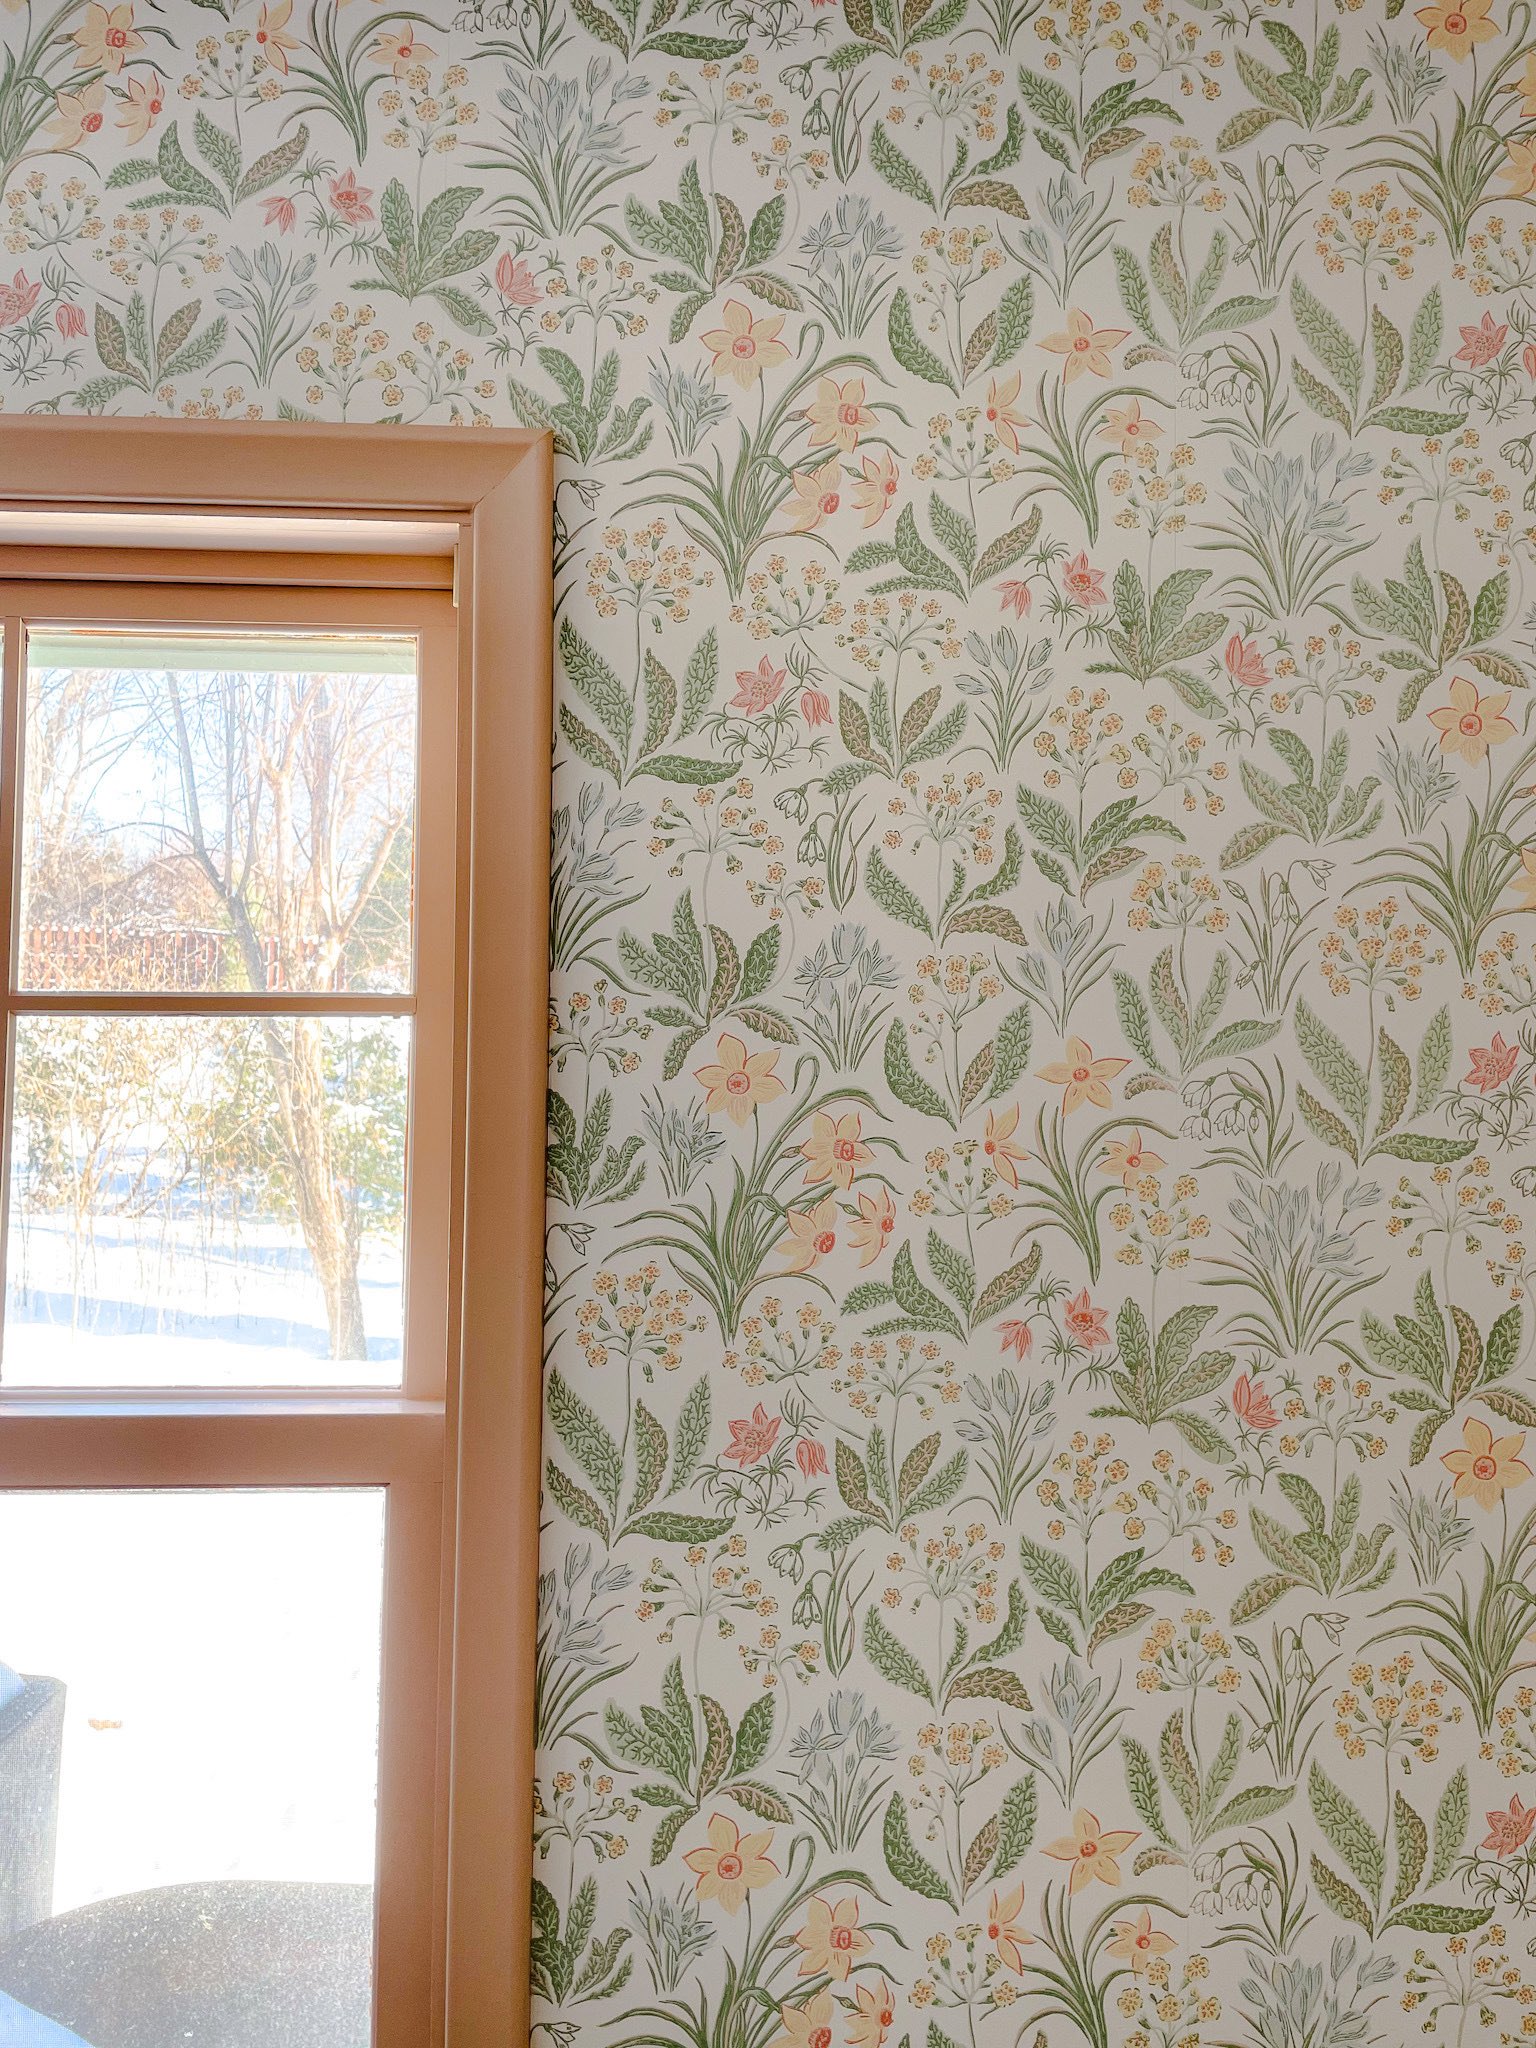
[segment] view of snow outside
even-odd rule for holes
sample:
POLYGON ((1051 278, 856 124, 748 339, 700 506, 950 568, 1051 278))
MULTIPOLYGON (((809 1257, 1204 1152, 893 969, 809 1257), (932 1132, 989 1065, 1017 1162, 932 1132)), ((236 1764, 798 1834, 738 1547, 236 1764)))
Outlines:
POLYGON ((384 1502, 379 1489, 37 1494, 0 1493, 0 1659, 27 1675, 58 1677, 68 1686, 53 1911, 156 1886, 231 1877, 371 1883, 374 1869, 384 1502))
MULTIPOLYGON (((356 1268, 368 1355, 333 1359, 323 1290, 295 1216, 284 1216, 256 1173, 202 1171, 199 1150, 271 1113, 265 1099, 241 1100, 261 1059, 257 1028, 240 1020, 24 1018, 19 1021, 6 1264, 7 1288, 0 1379, 11 1385, 73 1386, 398 1385, 401 1373, 403 1245, 396 1218, 403 1199, 404 1145, 389 1141, 377 1200, 390 1212, 385 1229, 359 1231, 356 1268)), ((336 1163, 381 1120, 403 1131, 410 1028, 404 1019, 372 1018, 319 1023, 335 1089, 326 1114, 336 1163)))
POLYGON ((205 1218, 102 1214, 91 1219, 89 1243, 82 1249, 68 1213, 20 1213, 13 1207, 8 1243, 5 1324, 0 1376, 9 1385, 59 1387, 399 1386, 401 1361, 402 1265, 399 1241, 366 1241, 358 1266, 370 1355, 365 1359, 331 1359, 323 1296, 297 1229, 271 1222, 221 1223, 205 1218))

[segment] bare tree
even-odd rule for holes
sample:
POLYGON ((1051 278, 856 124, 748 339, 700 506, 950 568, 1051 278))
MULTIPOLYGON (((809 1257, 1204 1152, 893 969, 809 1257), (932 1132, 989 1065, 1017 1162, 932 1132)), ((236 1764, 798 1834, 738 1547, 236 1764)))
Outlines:
MULTIPOLYGON (((249 670, 58 671, 34 680, 28 728, 29 869, 38 901, 95 894, 95 914, 125 938, 147 916, 162 924, 171 903, 182 926, 201 919, 227 938, 223 985, 258 991, 337 991, 356 986, 405 989, 410 971, 410 857, 414 794, 414 690, 409 677, 249 670), (125 764, 141 776, 145 808, 112 830, 121 792, 103 804, 99 793, 124 777, 125 764), (95 847, 104 811, 111 845, 95 847)), ((259 1025, 297 1221, 324 1294, 333 1358, 366 1357, 359 1263, 361 1216, 333 1145, 322 1019, 272 1014, 259 1025)), ((103 972, 119 987, 107 944, 103 972)))

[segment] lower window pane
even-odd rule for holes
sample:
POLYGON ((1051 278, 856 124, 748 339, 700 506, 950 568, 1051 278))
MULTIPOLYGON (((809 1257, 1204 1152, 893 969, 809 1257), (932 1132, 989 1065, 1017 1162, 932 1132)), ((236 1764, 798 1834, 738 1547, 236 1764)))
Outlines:
POLYGON ((17 1020, 2 1378, 13 1386, 399 1385, 402 1371, 402 1244, 410 1026, 401 1019, 72 1017, 25 1015, 17 1020))
POLYGON ((0 1495, 0 1705, 0 2040, 109 2048, 247 2048, 365 2048, 369 2038, 384 1502, 378 1489, 0 1495), (34 2014, 71 2031, 56 2038, 34 2014))

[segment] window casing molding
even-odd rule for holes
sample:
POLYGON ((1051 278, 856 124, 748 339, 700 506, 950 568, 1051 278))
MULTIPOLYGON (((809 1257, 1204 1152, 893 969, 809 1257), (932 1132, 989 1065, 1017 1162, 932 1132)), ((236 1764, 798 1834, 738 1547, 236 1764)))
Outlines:
MULTIPOLYGON (((377 2048, 417 2048, 421 2012, 445 2048, 497 2048, 526 2037, 539 1474, 552 636, 552 445, 548 434, 22 416, 0 420, 0 508, 183 514, 241 512, 312 522, 325 514, 380 521, 379 553, 260 550, 111 549, 0 543, 5 612, 48 612, 47 596, 16 589, 111 579, 140 589, 144 616, 156 618, 155 584, 205 582, 245 617, 282 613, 279 587, 439 593, 450 577, 439 555, 390 556, 389 521, 444 521, 458 533, 451 569, 457 678, 456 1049, 450 1095, 427 1109, 448 1122, 444 1285, 453 1335, 440 1406, 408 1372, 403 1394, 0 1393, 0 1485, 167 1485, 224 1461, 225 1483, 387 1483, 394 1528, 386 1598, 407 1612, 441 1594, 440 1656, 384 1641, 389 1742, 406 1758, 436 1757, 434 1843, 412 1862, 426 1877, 381 1921, 377 2048)), ((14 846, 14 817, 0 818, 0 844, 14 846)))

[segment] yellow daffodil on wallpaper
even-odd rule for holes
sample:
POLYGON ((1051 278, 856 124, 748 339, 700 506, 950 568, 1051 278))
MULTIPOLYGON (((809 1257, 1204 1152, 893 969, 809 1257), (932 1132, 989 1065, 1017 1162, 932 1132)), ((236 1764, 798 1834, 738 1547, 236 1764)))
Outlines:
POLYGON ((392 11, 378 0, 33 0, 0 13, 0 386, 12 410, 532 426, 556 438, 558 582, 543 1591, 533 1979, 547 2048, 1343 2048, 1526 2040, 1536 1994, 1536 1616, 1536 554, 1536 17, 1524 0, 431 0, 392 11))

